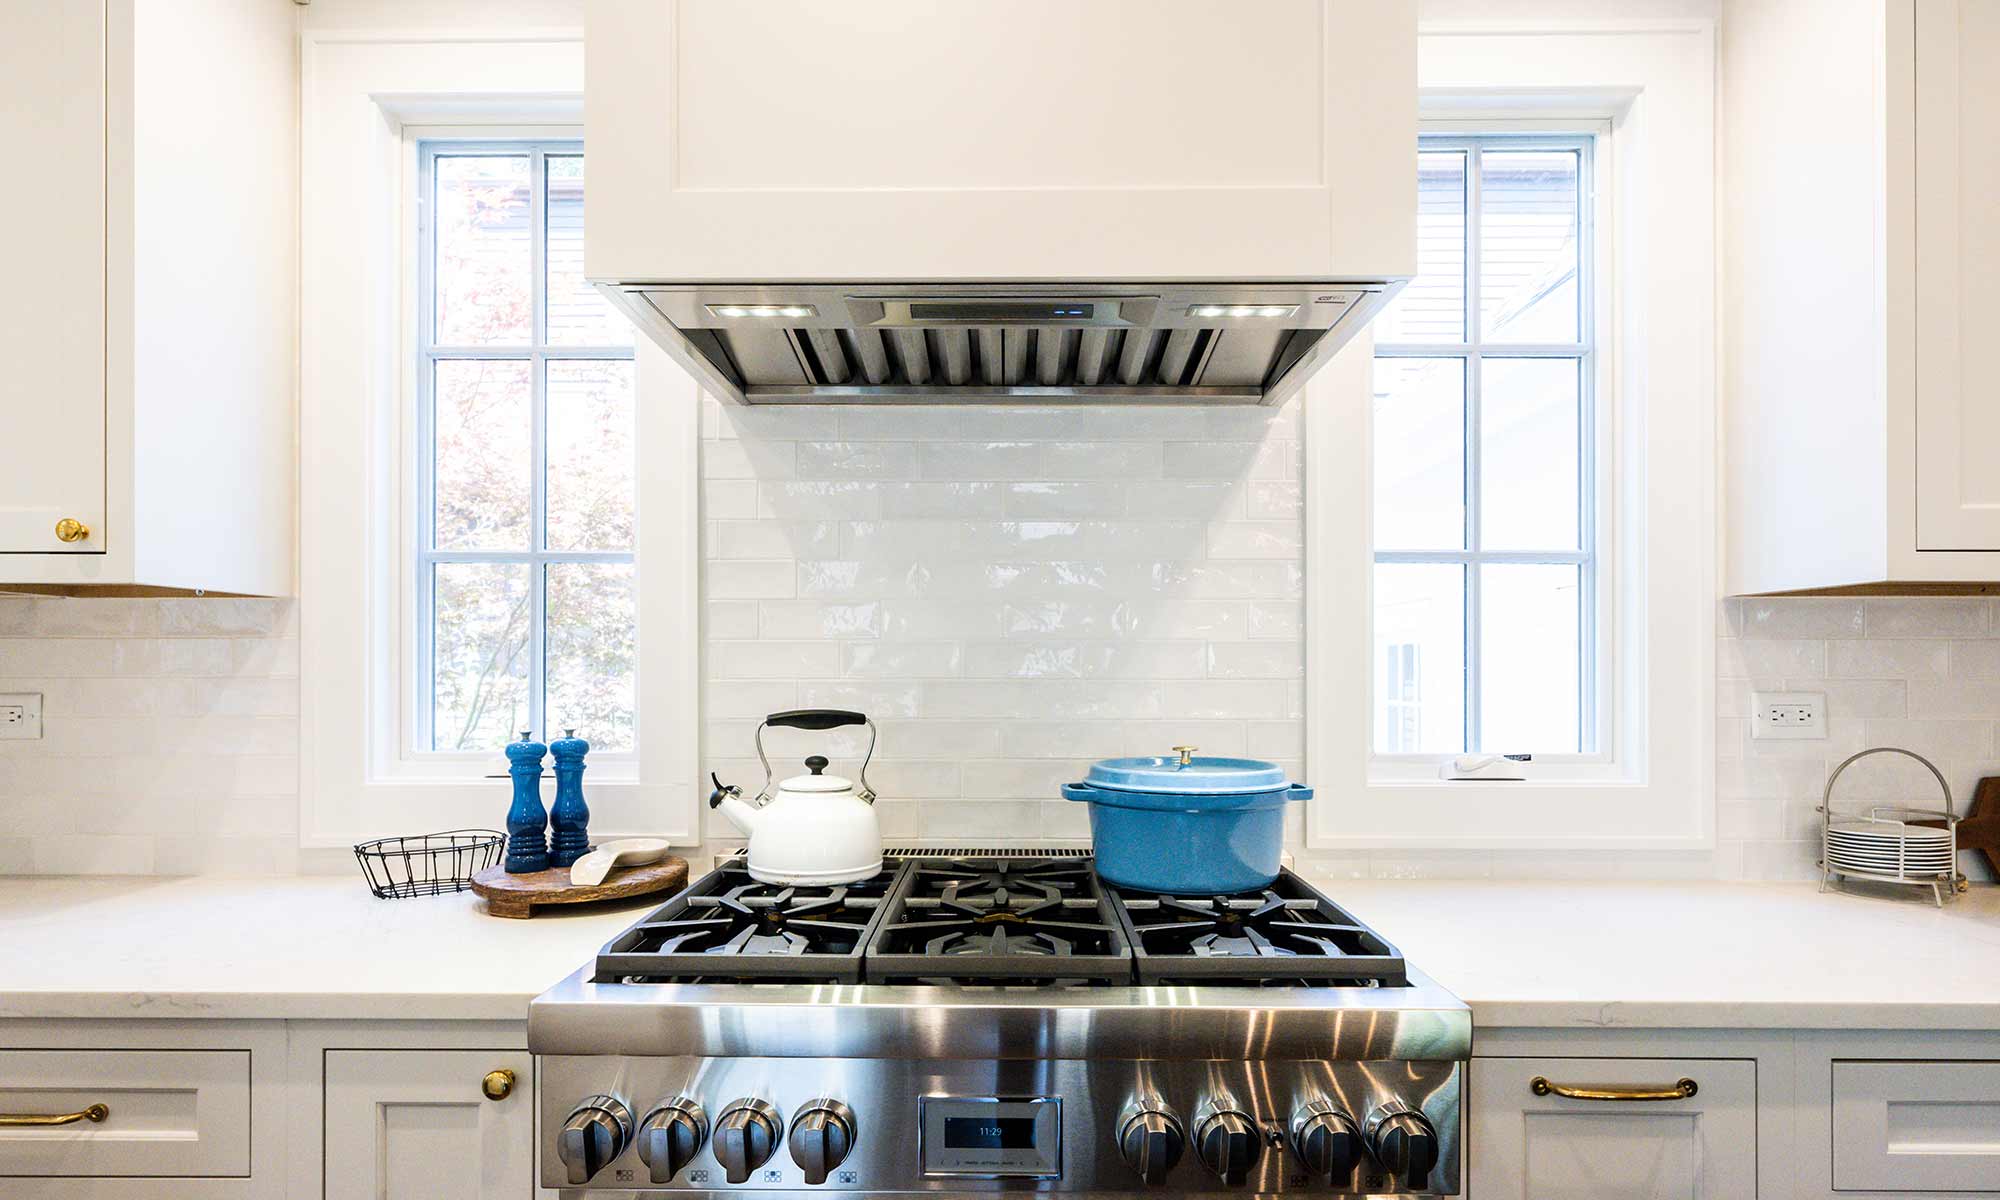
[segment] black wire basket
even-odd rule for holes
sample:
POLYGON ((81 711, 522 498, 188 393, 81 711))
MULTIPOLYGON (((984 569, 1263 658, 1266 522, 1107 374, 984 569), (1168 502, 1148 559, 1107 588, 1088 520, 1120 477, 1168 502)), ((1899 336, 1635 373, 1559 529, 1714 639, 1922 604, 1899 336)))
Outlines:
POLYGON ((477 873, 498 863, 504 850, 505 834, 494 830, 466 829, 417 836, 384 838, 358 844, 353 848, 373 895, 378 898, 402 898, 453 893, 468 889, 477 873))

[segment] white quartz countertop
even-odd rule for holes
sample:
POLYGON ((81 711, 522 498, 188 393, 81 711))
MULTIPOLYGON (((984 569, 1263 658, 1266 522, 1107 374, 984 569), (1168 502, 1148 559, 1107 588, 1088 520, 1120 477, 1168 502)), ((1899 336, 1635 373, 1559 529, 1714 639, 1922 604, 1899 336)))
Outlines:
POLYGON ((2000 1029, 2000 886, 1977 886, 1939 910, 1926 890, 1867 895, 1817 891, 1817 884, 1778 884, 1315 880, 1330 895, 1401 948, 1409 961, 1470 1004, 1477 1027, 2000 1029))
MULTIPOLYGON (((1812 885, 1319 880, 1328 893, 1400 945, 1412 963, 1472 1004, 1476 1023, 1488 1027, 1937 1028, 2000 1029, 2000 887, 1979 887, 1942 911, 1909 900, 1817 893, 1812 885)), ((646 905, 516 920, 489 918, 472 894, 381 902, 348 877, 254 878, 0 878, 0 1017, 523 1020, 531 997, 586 962, 601 943, 646 912, 646 905)))
POLYGON ((353 877, 241 878, 0 878, 0 1017, 43 1017, 525 1020, 529 999, 588 961, 603 942, 647 912, 647 901, 583 912, 544 911, 529 919, 489 918, 473 893, 378 901, 355 872, 353 877))

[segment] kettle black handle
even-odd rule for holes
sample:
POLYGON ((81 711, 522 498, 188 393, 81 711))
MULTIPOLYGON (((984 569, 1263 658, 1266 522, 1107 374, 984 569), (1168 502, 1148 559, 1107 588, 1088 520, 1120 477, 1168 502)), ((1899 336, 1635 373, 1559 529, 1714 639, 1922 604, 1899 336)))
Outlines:
POLYGON ((846 710, 824 709, 802 709, 773 713, 766 717, 765 725, 820 731, 847 726, 864 724, 868 721, 864 714, 846 710))
POLYGON ((763 745, 763 732, 766 727, 785 727, 821 731, 852 725, 866 726, 869 732, 870 742, 859 771, 861 800, 872 804, 876 797, 868 783, 866 772, 877 742, 877 730, 865 714, 848 710, 824 709, 800 709, 769 714, 756 730, 755 739, 757 754, 765 772, 765 784, 757 799, 761 802, 769 797, 774 776, 763 745))

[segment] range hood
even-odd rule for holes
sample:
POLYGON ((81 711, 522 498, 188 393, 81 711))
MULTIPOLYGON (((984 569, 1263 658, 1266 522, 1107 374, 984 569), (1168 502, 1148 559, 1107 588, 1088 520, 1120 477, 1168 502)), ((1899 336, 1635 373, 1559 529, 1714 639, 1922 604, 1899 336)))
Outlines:
POLYGON ((583 274, 720 398, 754 404, 889 403, 1280 403, 1354 337, 1416 270, 1416 6, 1407 0, 952 0, 585 0, 585 131, 590 173, 583 274))
POLYGON ((750 404, 1011 402, 1280 404, 1379 308, 1395 285, 1330 282, 1270 284, 1135 283, 1114 288, 1049 284, 781 285, 599 283, 599 287, 714 394, 750 404))

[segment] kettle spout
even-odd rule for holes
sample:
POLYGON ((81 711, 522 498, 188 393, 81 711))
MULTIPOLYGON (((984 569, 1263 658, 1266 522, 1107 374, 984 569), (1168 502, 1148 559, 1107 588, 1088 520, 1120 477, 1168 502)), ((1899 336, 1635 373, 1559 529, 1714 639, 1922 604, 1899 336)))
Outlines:
POLYGON ((715 786, 709 798, 710 807, 719 809, 728 820, 746 835, 752 834, 760 813, 759 809, 741 799, 741 789, 735 786, 723 784, 713 772, 711 778, 715 786))

